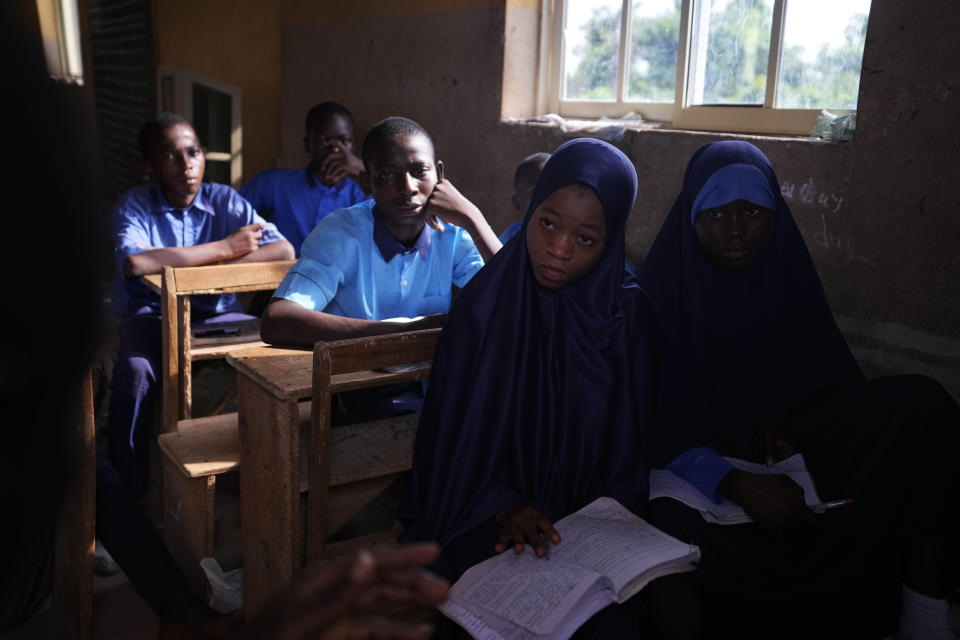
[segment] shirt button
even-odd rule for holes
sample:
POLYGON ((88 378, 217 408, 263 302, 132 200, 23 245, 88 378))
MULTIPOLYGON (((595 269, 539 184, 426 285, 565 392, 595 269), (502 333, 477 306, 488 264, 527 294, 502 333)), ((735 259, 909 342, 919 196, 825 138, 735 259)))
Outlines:
POLYGON ((408 285, 408 281, 409 280, 405 279, 401 281, 402 286, 406 287, 408 285))

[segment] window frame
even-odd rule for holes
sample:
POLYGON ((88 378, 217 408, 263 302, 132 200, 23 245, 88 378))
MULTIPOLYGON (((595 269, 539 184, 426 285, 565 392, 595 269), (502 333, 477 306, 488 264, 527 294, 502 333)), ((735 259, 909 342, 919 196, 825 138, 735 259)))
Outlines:
POLYGON ((71 84, 84 85, 83 55, 81 43, 81 31, 80 16, 77 0, 37 0, 36 4, 38 20, 48 72, 54 79, 71 84))
POLYGON ((168 66, 159 66, 157 70, 157 102, 161 110, 176 113, 191 122, 195 122, 193 103, 193 85, 205 86, 230 96, 231 104, 231 120, 230 153, 204 151, 205 160, 209 161, 230 163, 230 185, 235 189, 239 189, 242 183, 243 170, 242 137, 242 89, 238 87, 180 68, 168 66))
MULTIPOLYGON (((775 134, 808 134, 823 109, 798 109, 778 108, 774 106, 779 78, 787 0, 774 0, 764 105, 705 105, 691 104, 693 74, 691 70, 696 63, 696 50, 690 41, 698 17, 697 13, 704 4, 699 0, 682 0, 678 42, 675 98, 672 103, 631 102, 623 99, 629 71, 628 65, 623 64, 629 47, 632 24, 632 0, 622 0, 616 101, 562 100, 564 55, 563 29, 567 0, 543 0, 541 10, 541 52, 548 52, 548 56, 541 56, 539 105, 541 109, 569 118, 619 117, 630 111, 640 114, 645 120, 664 123, 676 129, 775 134)), ((839 115, 857 112, 853 110, 829 108, 832 113, 839 115)))

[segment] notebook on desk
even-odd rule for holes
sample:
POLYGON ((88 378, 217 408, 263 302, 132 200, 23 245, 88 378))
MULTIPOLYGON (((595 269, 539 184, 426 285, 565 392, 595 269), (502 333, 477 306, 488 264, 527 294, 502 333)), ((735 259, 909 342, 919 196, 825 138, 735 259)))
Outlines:
POLYGON ((194 338, 221 338, 243 336, 259 335, 260 325, 260 321, 257 317, 244 320, 206 323, 191 326, 191 336, 194 338))

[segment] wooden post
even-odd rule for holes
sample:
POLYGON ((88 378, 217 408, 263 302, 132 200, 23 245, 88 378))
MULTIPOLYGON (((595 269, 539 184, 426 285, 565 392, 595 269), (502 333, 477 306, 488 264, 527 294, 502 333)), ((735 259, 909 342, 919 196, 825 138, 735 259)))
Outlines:
POLYGON ((162 430, 166 432, 175 430, 179 414, 179 385, 177 380, 179 368, 179 337, 177 329, 178 311, 175 276, 173 267, 164 266, 162 270, 161 299, 162 347, 163 375, 162 384, 162 430))
POLYGON ((299 411, 296 398, 282 401, 242 373, 237 374, 239 400, 238 417, 242 454, 240 482, 243 529, 244 607, 247 616, 255 614, 274 590, 288 583, 299 573, 303 554, 300 512, 300 470, 299 411))
POLYGON ((81 397, 82 416, 75 437, 76 456, 75 474, 70 483, 62 508, 55 552, 53 606, 59 624, 69 640, 88 640, 92 639, 93 580, 96 498, 96 459, 94 409, 91 374, 88 370, 82 382, 81 397))
POLYGON ((178 416, 181 420, 191 418, 192 406, 192 374, 191 341, 191 302, 189 296, 177 296, 178 319, 177 324, 179 334, 178 339, 179 387, 178 392, 180 397, 178 416))
POLYGON ((206 597, 207 579, 199 563, 200 558, 212 555, 214 546, 214 494, 216 477, 212 475, 198 478, 188 478, 183 472, 168 456, 163 456, 164 472, 164 541, 174 559, 184 572, 191 590, 202 599, 206 597))
POLYGON ((331 412, 331 392, 329 383, 332 369, 329 350, 325 342, 316 344, 314 351, 312 416, 309 440, 309 457, 307 466, 309 477, 307 539, 307 563, 313 563, 320 559, 323 553, 325 544, 330 469, 329 440, 331 412))

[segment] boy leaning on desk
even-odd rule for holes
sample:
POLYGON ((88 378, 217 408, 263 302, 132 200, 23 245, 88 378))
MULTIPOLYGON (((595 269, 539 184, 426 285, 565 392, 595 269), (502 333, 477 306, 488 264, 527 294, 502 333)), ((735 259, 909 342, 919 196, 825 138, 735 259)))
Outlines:
MULTIPOLYGON (((160 298, 138 281, 141 276, 160 272, 163 266, 182 267, 221 263, 285 260, 294 258, 293 248, 276 229, 257 214, 253 207, 229 186, 203 182, 205 159, 200 142, 190 123, 176 114, 162 113, 145 122, 138 137, 145 171, 155 182, 128 190, 117 202, 110 224, 117 260, 112 302, 114 311, 121 317, 117 358, 112 377, 108 425, 110 458, 133 493, 145 489, 143 467, 147 454, 148 421, 156 394, 161 352, 160 298)), ((194 326, 248 320, 233 294, 193 297, 192 306, 194 326)))

